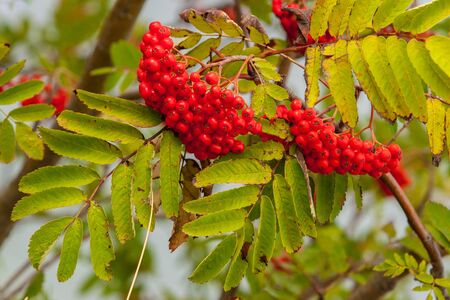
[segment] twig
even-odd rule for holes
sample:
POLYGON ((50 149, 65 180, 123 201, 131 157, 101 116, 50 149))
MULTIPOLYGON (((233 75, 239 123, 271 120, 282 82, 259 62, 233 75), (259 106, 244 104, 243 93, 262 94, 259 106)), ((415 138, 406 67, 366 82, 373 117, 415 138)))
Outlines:
POLYGON ((411 123, 412 119, 410 119, 406 121, 403 125, 395 134, 387 144, 388 145, 392 144, 399 136, 409 125, 411 123))

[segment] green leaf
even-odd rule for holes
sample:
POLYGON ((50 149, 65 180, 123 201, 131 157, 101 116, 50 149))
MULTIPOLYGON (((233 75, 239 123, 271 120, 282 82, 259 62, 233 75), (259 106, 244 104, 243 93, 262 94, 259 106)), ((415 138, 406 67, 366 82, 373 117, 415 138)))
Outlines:
POLYGON ((450 79, 446 74, 439 66, 435 64, 425 46, 425 43, 420 42, 414 39, 413 39, 408 42, 407 50, 409 58, 417 72, 421 76, 423 80, 435 93, 443 98, 448 101, 450 100, 450 79))
POLYGON ((142 226, 148 227, 151 210, 149 199, 152 181, 152 175, 151 160, 154 155, 154 149, 153 144, 149 143, 138 149, 133 166, 134 170, 134 178, 133 185, 132 202, 135 207, 137 219, 142 226))
POLYGON ((434 202, 427 202, 425 206, 424 213, 424 217, 428 223, 429 223, 434 227, 439 230, 448 241, 450 241, 450 210, 445 206, 441 204, 434 202))
POLYGON ((329 17, 333 9, 336 4, 336 0, 317 0, 313 8, 311 15, 310 33, 309 33, 314 40, 317 40, 320 36, 324 35, 328 27, 328 23, 329 17))
POLYGON ((14 159, 15 153, 15 134, 14 129, 11 123, 8 119, 4 119, 0 124, 0 162, 9 163, 14 159))
POLYGON ((60 261, 58 266, 57 275, 58 281, 61 282, 67 281, 73 274, 76 268, 79 253, 81 245, 83 238, 83 224, 80 218, 76 218, 71 226, 67 228, 63 241, 61 252, 60 261))
MULTIPOLYGON (((193 57, 199 60, 202 60, 208 57, 211 51, 211 48, 217 48, 219 47, 221 42, 221 38, 219 37, 217 38, 211 38, 204 41, 190 51, 185 55, 192 57, 193 57)), ((188 66, 192 66, 198 63, 194 60, 189 60, 188 58, 189 61, 188 66)))
POLYGON ((260 220, 259 224, 258 231, 255 241, 253 255, 253 260, 252 264, 253 268, 253 272, 262 272, 266 267, 272 256, 275 244, 276 236, 276 219, 275 210, 273 206, 272 202, 270 198, 266 196, 262 196, 261 200, 260 215, 260 220))
POLYGON ((240 28, 238 24, 233 21, 224 11, 220 10, 213 10, 209 12, 208 17, 212 19, 214 23, 214 25, 217 25, 222 32, 231 37, 240 37, 244 36, 244 34, 242 28, 240 28))
POLYGON ((443 36, 432 36, 426 40, 425 45, 430 54, 432 59, 450 79, 450 63, 448 59, 448 49, 450 49, 450 38, 443 36))
POLYGON ((335 174, 326 175, 318 174, 315 188, 316 194, 316 207, 317 217, 320 223, 325 223, 329 221, 333 208, 334 200, 335 178, 335 174))
POLYGON ((347 48, 349 60, 351 64, 353 70, 356 76, 364 91, 367 95, 373 106, 378 113, 383 117, 391 121, 395 120, 396 116, 393 110, 390 106, 388 101, 384 96, 377 84, 369 68, 369 66, 363 55, 360 42, 356 41, 350 41, 347 48))
POLYGON ((450 157, 450 109, 447 109, 446 114, 446 133, 447 147, 450 157))
POLYGON ((217 235, 232 231, 238 230, 244 226, 246 216, 246 212, 243 210, 226 210, 228 211, 223 211, 209 214, 201 217, 193 221, 188 223, 183 226, 183 232, 191 236, 206 236, 217 235))
POLYGON ((40 126, 39 129, 44 141, 52 151, 59 155, 77 159, 85 160, 99 164, 109 164, 115 161, 119 157, 121 157, 121 153, 118 148, 106 142, 99 139, 66 132, 60 130, 48 129, 40 126))
POLYGON ((144 138, 141 132, 132 126, 114 121, 91 116, 84 114, 73 112, 69 110, 64 110, 59 116, 57 120, 60 126, 68 130, 81 134, 98 138, 103 140, 122 143, 126 144, 131 143, 137 143, 144 140, 144 138))
POLYGON ((242 208, 249 206, 253 204, 258 200, 259 188, 256 186, 245 186, 240 188, 232 189, 210 195, 197 200, 190 201, 185 203, 183 207, 185 211, 192 213, 199 214, 206 214, 220 211, 237 209, 242 208))
POLYGON ((200 187, 208 186, 212 184, 227 183, 256 184, 263 184, 269 182, 272 176, 272 172, 270 167, 261 163, 254 159, 237 159, 235 160, 230 160, 216 163, 204 169, 197 174, 196 179, 195 186, 200 187))
POLYGON ((391 24, 394 20, 394 19, 408 8, 412 1, 413 0, 384 0, 376 12, 373 18, 373 26, 376 32, 383 28, 391 24))
POLYGON ((411 114, 407 105, 407 101, 401 91, 391 67, 387 56, 386 41, 384 37, 369 36, 362 41, 362 51, 371 72, 381 92, 388 102, 390 107, 392 107, 394 112, 399 115, 405 117, 407 117, 411 114))
MULTIPOLYGON (((240 159, 243 158, 252 158, 257 159, 262 161, 281 160, 283 157, 285 150, 283 146, 279 143, 271 140, 264 142, 258 142, 246 147, 244 152, 240 154, 231 153, 223 157, 224 158, 240 159)), ((226 160, 224 159, 220 159, 216 162, 226 160)))
POLYGON ((140 53, 138 49, 133 44, 129 42, 124 40, 119 40, 121 41, 116 42, 111 45, 110 52, 111 59, 115 67, 134 70, 138 69, 140 58, 140 53))
POLYGON ((177 45, 180 50, 184 49, 188 49, 192 48, 196 45, 197 45, 200 40, 201 40, 202 36, 201 34, 196 33, 187 37, 187 38, 180 42, 177 45))
POLYGON ((259 58, 255 58, 252 60, 257 69, 261 74, 265 80, 281 81, 281 75, 279 74, 276 66, 267 60, 259 58))
POLYGON ((131 239, 135 236, 134 224, 133 220, 131 204, 131 199, 133 175, 133 168, 126 164, 121 164, 116 167, 112 175, 111 198, 111 204, 112 212, 116 234, 119 241, 122 244, 131 239))
POLYGON ((167 217, 177 216, 179 207, 179 203, 181 196, 181 191, 179 183, 180 177, 181 142, 174 135, 172 131, 164 131, 161 143, 160 171, 161 199, 162 207, 167 217))
POLYGON ((172 37, 179 38, 188 37, 188 36, 197 34, 197 33, 185 28, 170 28, 170 36, 172 37))
POLYGON ((362 188, 360 184, 360 177, 358 176, 351 176, 352 184, 354 192, 355 201, 358 209, 361 209, 363 204, 363 199, 362 188))
POLYGON ((42 291, 43 290, 44 276, 44 272, 38 272, 32 279, 25 292, 24 291, 24 295, 22 298, 34 299, 34 297, 39 295, 42 291))
POLYGON ((92 93, 81 90, 76 90, 77 95, 80 100, 91 109, 95 109, 104 113, 105 115, 116 118, 134 126, 141 127, 153 127, 161 123, 160 114, 144 105, 128 100, 105 95, 92 93))
POLYGON ((236 245, 236 236, 233 234, 228 236, 219 243, 212 251, 208 256, 204 258, 189 277, 189 280, 200 284, 205 283, 217 276, 220 272, 230 260, 234 252, 236 245))
POLYGON ((29 158, 36 160, 42 160, 44 157, 44 146, 42 141, 35 131, 29 126, 23 123, 16 123, 16 137, 18 146, 20 147, 29 158))
POLYGON ((427 102, 428 120, 426 125, 429 138, 429 142, 431 151, 433 155, 439 155, 443 152, 444 148, 446 134, 445 129, 445 124, 446 110, 444 105, 441 101, 434 99, 429 98, 427 102))
POLYGON ((435 281, 436 284, 443 287, 448 288, 450 288, 450 279, 448 278, 436 278, 435 281))
POLYGON ((353 7, 349 20, 349 32, 351 37, 357 36, 359 32, 367 28, 367 25, 373 23, 371 21, 377 9, 380 5, 383 0, 374 0, 370 1, 364 0, 356 0, 353 7))
POLYGON ((90 74, 91 76, 95 76, 106 75, 117 72, 118 71, 116 67, 101 67, 103 68, 98 68, 91 71, 90 74))
POLYGON ((86 197, 81 190, 74 188, 59 187, 61 188, 55 188, 40 192, 21 198, 14 207, 11 216, 11 220, 16 221, 30 215, 45 211, 51 209, 75 205, 84 201, 86 197))
POLYGON ((241 22, 242 22, 247 30, 248 31, 250 40, 255 43, 261 45, 265 45, 269 44, 270 40, 262 25, 256 17, 252 15, 249 15, 244 18, 243 17, 241 22))
POLYGON ((259 115, 266 112, 265 108, 264 110, 266 99, 267 97, 267 101, 272 101, 273 103, 273 99, 269 96, 268 96, 264 87, 264 84, 259 84, 261 85, 257 85, 252 95, 251 103, 251 107, 254 111, 255 115, 259 115))
POLYGON ((86 185, 91 183, 94 181, 99 179, 99 175, 94 171, 88 168, 80 166, 74 166, 68 165, 66 166, 49 166, 40 168, 22 177, 19 183, 19 189, 21 192, 30 194, 58 187, 76 187, 86 185))
POLYGON ((341 211, 346 200, 346 194, 348 186, 348 177, 347 175, 343 175, 335 174, 334 193, 332 209, 330 216, 330 222, 333 222, 340 212, 341 211))
POLYGON ((44 86, 44 82, 37 80, 31 80, 17 85, 16 85, 0 93, 0 105, 7 105, 11 104, 28 99, 40 93, 44 86))
POLYGON ((290 135, 290 127, 288 123, 285 120, 281 119, 276 119, 274 123, 266 119, 262 119, 258 122, 262 124, 262 132, 276 136, 282 139, 287 139, 290 135))
POLYGON ((418 118, 421 122, 426 122, 427 118, 426 99, 424 94, 422 81, 410 61, 405 57, 408 57, 407 50, 407 41, 395 37, 390 37, 386 40, 387 52, 387 56, 391 67, 395 76, 396 80, 400 87, 402 94, 408 99, 407 104, 414 117, 418 118))
MULTIPOLYGON (((2 86, 9 82, 12 79, 22 70, 25 64, 25 60, 22 60, 17 63, 10 66, 5 70, 1 73, 0 78, 0 86, 2 86)), ((1 53, 1 49, 0 51, 1 53)))
POLYGON ((331 35, 337 37, 345 33, 347 29, 349 21, 350 14, 352 10, 355 0, 336 0, 337 4, 334 7, 332 11, 328 20, 329 24, 329 31, 331 35))
POLYGON ((41 227, 31 236, 30 241, 28 247, 28 256, 31 263, 34 268, 38 270, 42 262, 49 252, 59 237, 63 232, 68 225, 72 222, 73 218, 71 217, 64 217, 50 221, 41 227))
POLYGON ((396 17, 394 21, 394 26, 397 31, 409 32, 415 34, 421 33, 426 31, 430 29, 442 20, 450 16, 450 2, 446 0, 436 0, 423 5, 418 6, 403 13, 396 17))
POLYGON ((431 284, 432 284, 434 280, 432 275, 431 275, 427 273, 420 273, 415 276, 416 279, 424 283, 431 284))
POLYGON ((115 258, 113 246, 108 231, 108 220, 102 208, 94 203, 92 203, 88 210, 87 220, 89 229, 90 239, 90 251, 91 262, 95 273, 100 279, 108 281, 112 279, 111 267, 110 264, 115 258))
POLYGON ((296 214, 299 220, 299 224, 301 229, 304 234, 313 237, 317 237, 317 233, 314 219, 312 215, 311 210, 314 206, 312 197, 308 185, 306 176, 298 162, 295 158, 287 158, 285 164, 285 177, 290 187, 294 203, 296 214))
POLYGON ((191 24, 197 29, 202 32, 207 33, 221 33, 221 30, 217 27, 219 26, 207 20, 206 15, 201 12, 194 9, 188 9, 184 11, 183 11, 181 15, 185 21, 191 24))
POLYGON ((347 51, 347 43, 343 40, 339 40, 334 46, 334 53, 333 57, 325 59, 323 63, 324 72, 328 82, 330 90, 338 109, 342 116, 342 120, 350 127, 353 128, 356 126, 358 119, 358 114, 355 95, 354 81, 350 64, 347 59, 348 56, 347 51))
POLYGON ((319 80, 321 73, 322 55, 319 47, 307 47, 305 55, 305 61, 306 61, 304 74, 307 87, 305 93, 307 107, 313 107, 316 102, 318 98, 320 93, 319 84, 319 80))
POLYGON ((232 42, 224 46, 220 51, 223 55, 236 55, 241 53, 245 46, 245 42, 244 41, 241 41, 237 42, 232 42))
POLYGON ((302 245, 303 241, 303 236, 300 227, 299 220, 296 215, 296 211, 291 192, 288 184, 283 176, 276 174, 273 183, 273 191, 275 207, 277 216, 281 241, 285 250, 289 253, 292 253, 298 251, 302 245))
POLYGON ((0 60, 2 60, 9 51, 10 49, 10 45, 6 43, 0 43, 0 60))
POLYGON ((289 98, 289 95, 286 89, 278 85, 272 83, 268 83, 264 85, 264 87, 268 95, 274 99, 280 101, 285 100, 289 98))
POLYGON ((10 116, 17 121, 28 122, 32 122, 42 120, 53 116, 55 109, 53 106, 46 104, 32 104, 34 105, 29 105, 21 107, 15 109, 10 112, 10 116))

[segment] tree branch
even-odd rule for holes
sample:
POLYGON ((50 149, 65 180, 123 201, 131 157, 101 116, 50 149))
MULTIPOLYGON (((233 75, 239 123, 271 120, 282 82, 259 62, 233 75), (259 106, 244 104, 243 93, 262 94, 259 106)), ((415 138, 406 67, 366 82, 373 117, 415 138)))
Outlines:
MULTIPOLYGON (((143 5, 146 0, 117 0, 114 6, 105 20, 101 29, 94 51, 88 60, 82 77, 77 87, 78 88, 94 92, 102 92, 105 76, 90 76, 92 70, 102 67, 110 66, 111 64, 109 53, 110 46, 115 42, 121 39, 127 38, 131 31, 143 5)), ((18 184, 21 178, 26 174, 34 170, 43 166, 56 164, 60 158, 46 148, 44 161, 36 161, 27 159, 18 175, 10 184, 4 193, 0 195, 0 246, 9 234, 14 224, 10 219, 12 210, 17 201, 21 198, 22 194, 18 190, 18 184)), ((88 111, 87 107, 77 100, 74 94, 69 108, 76 111, 84 112, 88 111)))
POLYGON ((376 272, 368 281, 367 283, 355 289, 350 296, 348 300, 369 300, 367 299, 375 300, 380 298, 386 294, 394 289, 398 281, 404 277, 407 273, 407 272, 397 277, 393 278, 389 277, 385 277, 382 272, 376 272))

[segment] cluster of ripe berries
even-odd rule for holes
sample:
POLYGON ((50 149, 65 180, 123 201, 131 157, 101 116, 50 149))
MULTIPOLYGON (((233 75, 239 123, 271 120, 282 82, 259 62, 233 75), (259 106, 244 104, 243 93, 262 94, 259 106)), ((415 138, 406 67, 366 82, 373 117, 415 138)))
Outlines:
POLYGON ((310 108, 304 109, 300 100, 292 100, 290 110, 285 106, 279 106, 277 110, 277 117, 285 119, 290 125, 290 132, 294 136, 294 140, 303 154, 309 170, 313 172, 324 174, 328 174, 334 171, 340 174, 349 173, 353 175, 362 175, 367 174, 376 178, 380 177, 383 173, 387 173, 396 170, 399 165, 402 154, 401 149, 398 145, 394 144, 387 146, 380 145, 376 146, 372 141, 363 141, 359 138, 353 136, 349 133, 335 133, 335 128, 332 122, 324 122, 316 113, 314 109, 310 108))
MULTIPOLYGON (((70 99, 68 94, 66 90, 60 87, 55 89, 50 83, 47 83, 44 88, 43 91, 37 94, 32 97, 21 102, 22 106, 26 106, 34 104, 41 104, 48 103, 55 107, 55 113, 56 115, 63 111, 67 105, 70 99)), ((4 90, 12 87, 19 84, 32 80, 41 80, 46 81, 45 76, 38 74, 34 74, 30 76, 26 75, 21 76, 15 80, 9 82, 3 86, 0 87, 0 92, 4 90)))
MULTIPOLYGON (((272 10, 275 15, 280 19, 280 22, 287 35, 289 40, 293 45, 297 44, 297 39, 300 33, 299 31, 299 27, 296 15, 288 11, 283 10, 283 0, 272 0, 272 10)), ((335 37, 331 36, 327 30, 325 35, 318 38, 318 43, 327 43, 336 41, 335 37)), ((304 5, 300 6, 296 3, 290 3, 286 6, 289 8, 296 8, 302 10, 307 14, 308 18, 310 17, 307 6, 304 5)), ((309 33, 306 39, 307 39, 305 45, 310 45, 316 42, 309 33)), ((301 52, 304 52, 306 48, 301 50, 301 52)))
POLYGON ((198 159, 203 160, 208 158, 212 159, 230 152, 235 153, 243 153, 244 145, 241 141, 234 139, 239 135, 244 135, 249 133, 258 134, 261 130, 261 125, 253 119, 254 115, 253 110, 247 106, 243 98, 232 91, 221 87, 219 75, 215 72, 209 72, 203 77, 198 73, 187 74, 185 61, 178 61, 174 51, 174 44, 170 36, 170 30, 158 22, 154 22, 149 25, 149 31, 143 37, 139 48, 143 54, 137 74, 140 83, 139 90, 146 104, 162 114, 168 127, 177 132, 180 139, 186 146, 187 151, 194 154, 198 159))

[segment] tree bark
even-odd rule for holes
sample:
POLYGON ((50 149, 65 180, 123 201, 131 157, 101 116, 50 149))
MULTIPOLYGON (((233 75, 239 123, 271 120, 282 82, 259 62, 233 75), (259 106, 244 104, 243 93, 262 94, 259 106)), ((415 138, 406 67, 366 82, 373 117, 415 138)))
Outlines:
MULTIPOLYGON (((85 67, 83 75, 78 83, 77 88, 99 93, 103 91, 103 86, 106 76, 90 76, 91 71, 98 68, 111 66, 111 59, 109 53, 110 46, 116 41, 127 38, 131 32, 137 18, 146 0, 117 0, 104 22, 101 28, 94 51, 89 58, 85 67)), ((49 165, 55 165, 60 158, 52 152, 46 149, 43 161, 38 161, 27 159, 17 177, 13 180, 5 191, 0 196, 0 247, 8 236, 13 227, 14 223, 10 220, 10 216, 15 203, 23 196, 18 190, 18 184, 22 176, 38 168, 49 165)), ((87 107, 83 104, 73 95, 69 109, 85 113, 88 112, 87 107)), ((58 126, 55 123, 54 127, 58 126)))

